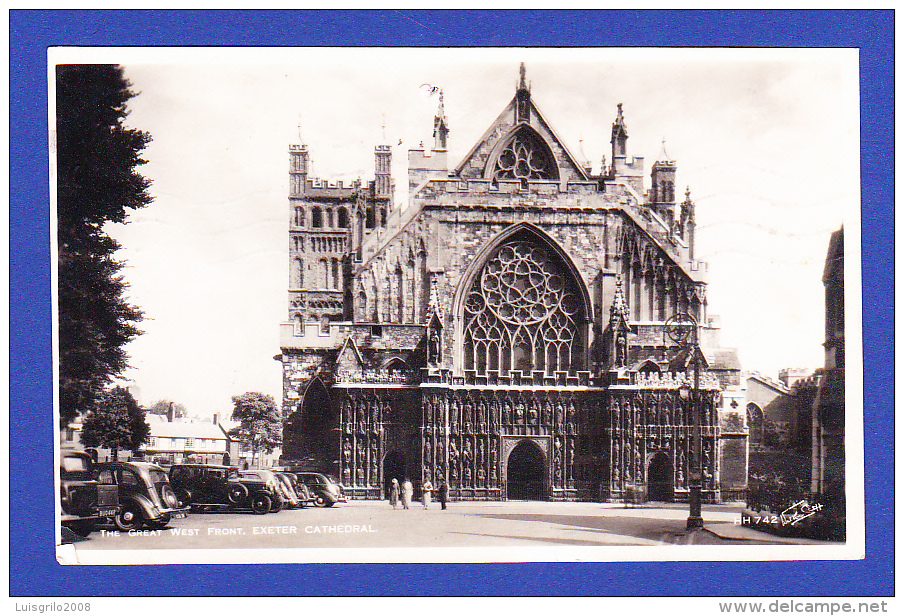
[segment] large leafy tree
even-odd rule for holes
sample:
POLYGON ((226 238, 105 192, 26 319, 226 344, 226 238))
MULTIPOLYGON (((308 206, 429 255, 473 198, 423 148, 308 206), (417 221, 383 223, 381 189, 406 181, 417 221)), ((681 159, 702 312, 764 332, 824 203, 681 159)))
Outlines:
POLYGON ((118 451, 123 448, 135 452, 148 441, 150 434, 150 427, 145 420, 146 412, 136 401, 128 390, 118 386, 104 392, 99 396, 92 410, 87 415, 82 426, 81 443, 87 447, 104 447, 112 450, 114 459, 118 459, 118 451))
POLYGON ((58 244, 59 375, 61 423, 66 424, 81 412, 93 409, 105 387, 127 367, 126 344, 140 333, 136 325, 142 318, 142 312, 123 298, 127 285, 120 273, 123 263, 113 258, 120 245, 103 230, 106 222, 124 223, 130 211, 147 205, 151 200, 148 189, 150 182, 135 170, 145 162, 140 156, 151 137, 145 132, 125 127, 126 103, 134 96, 120 66, 108 65, 62 65, 56 67, 56 141, 58 244))
POLYGON ((272 396, 256 392, 250 392, 237 396, 232 396, 234 407, 231 420, 239 422, 238 426, 229 431, 229 436, 246 446, 252 453, 252 465, 257 453, 262 452, 271 453, 281 442, 281 415, 272 396))

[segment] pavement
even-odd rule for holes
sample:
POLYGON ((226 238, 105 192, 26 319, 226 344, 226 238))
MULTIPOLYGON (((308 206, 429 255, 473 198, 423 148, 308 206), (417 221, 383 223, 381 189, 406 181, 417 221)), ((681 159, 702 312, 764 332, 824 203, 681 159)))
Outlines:
POLYGON ((687 504, 649 503, 633 506, 611 503, 509 501, 503 502, 451 502, 445 512, 435 501, 426 511, 420 503, 414 503, 410 510, 394 509, 385 501, 352 501, 331 507, 288 510, 262 516, 235 512, 193 513, 184 519, 173 521, 168 529, 156 532, 118 533, 111 527, 73 546, 76 551, 201 549, 346 548, 548 548, 552 549, 629 546, 772 545, 828 543, 777 536, 740 525, 741 505, 703 505, 705 529, 692 531, 686 530, 687 504))

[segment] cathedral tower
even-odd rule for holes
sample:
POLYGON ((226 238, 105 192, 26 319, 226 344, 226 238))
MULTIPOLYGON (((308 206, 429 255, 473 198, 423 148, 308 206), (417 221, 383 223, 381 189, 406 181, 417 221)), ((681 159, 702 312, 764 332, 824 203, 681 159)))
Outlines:
POLYGON ((651 203, 657 214, 670 225, 674 221, 675 195, 675 179, 677 168, 676 162, 669 157, 665 148, 665 140, 663 140, 660 153, 653 165, 651 171, 651 186, 649 194, 651 203))

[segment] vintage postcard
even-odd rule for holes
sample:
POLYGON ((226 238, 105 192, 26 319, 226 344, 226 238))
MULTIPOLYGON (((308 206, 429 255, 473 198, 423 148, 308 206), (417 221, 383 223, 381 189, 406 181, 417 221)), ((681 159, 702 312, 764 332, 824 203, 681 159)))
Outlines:
POLYGON ((57 560, 66 564, 405 562, 519 562, 860 559, 865 554, 861 332, 859 59, 857 49, 549 48, 57 48, 48 51, 57 413, 59 422, 57 560))

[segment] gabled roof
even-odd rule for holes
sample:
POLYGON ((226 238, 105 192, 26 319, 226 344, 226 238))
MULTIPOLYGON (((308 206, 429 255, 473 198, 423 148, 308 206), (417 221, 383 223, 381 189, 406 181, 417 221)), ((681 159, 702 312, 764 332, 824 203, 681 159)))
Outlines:
POLYGON ((746 381, 754 380, 779 393, 786 394, 790 393, 790 388, 786 387, 783 382, 776 381, 766 376, 756 373, 751 373, 746 376, 746 381))
POLYGON ((223 430, 219 425, 208 422, 178 422, 153 421, 148 421, 150 428, 150 435, 154 437, 173 438, 192 438, 226 440, 227 438, 223 430))
POLYGON ((499 142, 505 140, 522 126, 527 125, 534 129, 547 143, 555 154, 557 148, 561 150, 562 156, 556 156, 556 161, 560 168, 564 165, 568 167, 576 174, 579 179, 587 181, 590 179, 583 167, 560 138, 531 98, 528 99, 531 113, 529 122, 518 122, 516 115, 518 93, 513 98, 456 167, 454 171, 455 175, 460 175, 469 162, 474 162, 474 169, 478 168, 483 171, 488 161, 475 155, 483 148, 484 153, 493 149, 499 142), (548 137, 542 134, 548 132, 548 137))
POLYGON ((336 363, 338 367, 354 371, 363 368, 364 362, 355 342, 353 338, 349 336, 341 348, 337 356, 336 363))

